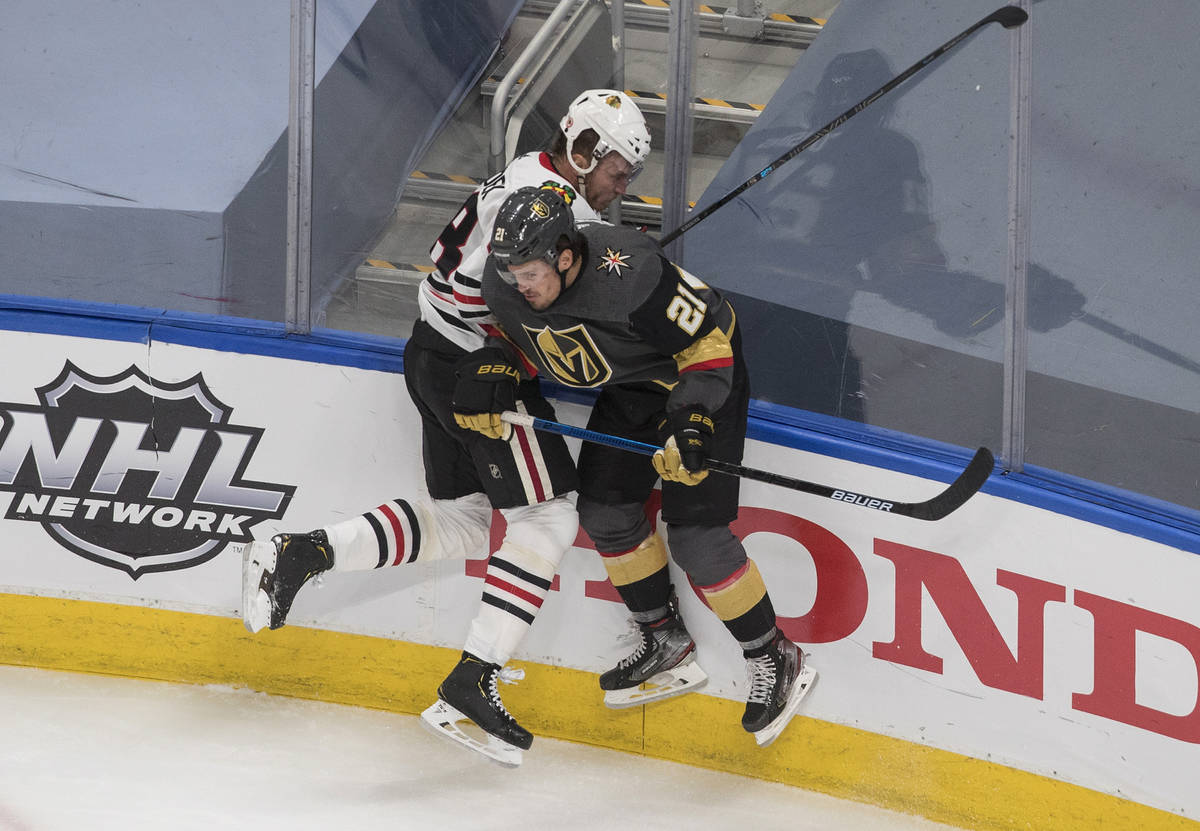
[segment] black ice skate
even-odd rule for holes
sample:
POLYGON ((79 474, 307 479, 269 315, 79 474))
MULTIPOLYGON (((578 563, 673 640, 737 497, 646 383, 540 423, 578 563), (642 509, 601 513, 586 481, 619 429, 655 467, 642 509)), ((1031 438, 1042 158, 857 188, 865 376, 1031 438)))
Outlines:
POLYGON ((266 627, 277 629, 283 626, 297 593, 308 580, 333 567, 333 552, 323 529, 304 534, 278 534, 269 541, 252 541, 243 548, 242 600, 243 622, 250 632, 255 633, 266 627))
POLYGON ((624 708, 665 699, 701 689, 707 682, 707 675, 695 661, 695 644, 678 613, 675 600, 671 599, 668 616, 659 622, 639 625, 640 644, 634 652, 621 660, 615 668, 601 675, 599 682, 605 693, 605 704, 611 708, 624 708))
POLYGON ((534 737, 516 722, 502 704, 496 682, 514 683, 524 677, 524 671, 503 669, 496 664, 485 662, 465 651, 459 663, 438 688, 438 701, 421 714, 423 725, 441 735, 467 747, 506 767, 518 767, 522 760, 522 751, 530 748, 534 737), (483 742, 464 731, 458 723, 469 721, 485 733, 483 742))
POLYGON ((762 649, 762 654, 747 658, 749 693, 742 722, 744 729, 754 734, 759 746, 768 746, 782 732, 817 679, 817 672, 805 665, 805 653, 778 631, 773 640, 762 649))

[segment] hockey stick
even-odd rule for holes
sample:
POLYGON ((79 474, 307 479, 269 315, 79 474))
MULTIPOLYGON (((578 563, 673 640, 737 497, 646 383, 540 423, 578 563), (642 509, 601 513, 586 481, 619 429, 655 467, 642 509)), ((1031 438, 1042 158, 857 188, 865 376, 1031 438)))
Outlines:
POLYGON ((659 242, 663 246, 682 234, 724 205, 773 172, 780 166, 806 149, 924 68, 978 30, 993 22, 999 23, 1005 28, 1011 29, 1023 24, 1028 18, 1027 12, 1016 6, 1008 5, 1001 8, 974 24, 930 53, 843 113, 815 132, 737 187, 674 230, 660 237, 659 242))
MULTIPOLYGON (((980 447, 968 465, 946 489, 936 496, 923 502, 909 503, 879 498, 709 458, 705 461, 708 469, 728 475, 754 480, 872 509, 924 520, 939 520, 960 507, 981 488, 994 467, 993 454, 985 447, 980 447)), ((502 414, 502 420, 510 424, 571 437, 644 455, 652 455, 659 450, 659 446, 509 411, 502 414)))

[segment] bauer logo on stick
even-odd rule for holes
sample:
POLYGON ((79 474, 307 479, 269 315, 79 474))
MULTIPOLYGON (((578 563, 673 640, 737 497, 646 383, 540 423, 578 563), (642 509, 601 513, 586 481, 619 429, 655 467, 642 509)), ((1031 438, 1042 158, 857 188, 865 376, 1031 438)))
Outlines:
POLYGON ((864 507, 890 512, 893 507, 893 503, 870 497, 850 492, 839 490, 835 490, 830 497, 834 500, 848 502, 864 507))

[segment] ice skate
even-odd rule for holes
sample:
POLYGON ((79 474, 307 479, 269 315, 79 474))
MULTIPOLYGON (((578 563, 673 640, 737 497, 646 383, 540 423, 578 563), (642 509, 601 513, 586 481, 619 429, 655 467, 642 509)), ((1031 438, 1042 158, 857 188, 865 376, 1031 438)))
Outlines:
POLYGON ((601 675, 599 683, 605 694, 605 705, 615 709, 635 706, 699 690, 707 683, 707 675, 695 661, 695 643, 686 629, 672 597, 669 615, 661 621, 650 624, 639 624, 640 644, 634 652, 621 660, 615 668, 601 675))
POLYGON ((749 690, 746 709, 742 721, 744 729, 754 734, 757 744, 764 747, 774 741, 787 725, 816 681, 818 673, 805 665, 805 653, 781 633, 777 633, 761 655, 747 659, 749 690))
POLYGON ((277 629, 283 626, 297 593, 308 580, 333 567, 333 552, 324 531, 317 530, 306 534, 277 534, 269 541, 252 541, 243 548, 242 599, 243 622, 250 632, 255 633, 266 627, 277 629))
POLYGON ((533 736, 518 724, 505 708, 500 698, 497 682, 514 683, 524 677, 524 671, 505 669, 464 652, 460 662, 438 688, 438 701, 421 714, 422 724, 436 733, 479 753, 505 767, 516 767, 521 764, 523 751, 531 747, 533 736), (462 722, 471 722, 470 733, 461 727, 462 722), (483 733, 479 739, 471 733, 483 733))

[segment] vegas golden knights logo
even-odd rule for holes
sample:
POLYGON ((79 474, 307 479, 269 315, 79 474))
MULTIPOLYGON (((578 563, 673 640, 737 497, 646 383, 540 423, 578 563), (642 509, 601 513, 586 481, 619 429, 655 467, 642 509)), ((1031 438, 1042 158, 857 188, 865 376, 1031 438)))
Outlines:
POLYGON ((553 330, 549 326, 539 330, 528 326, 523 327, 539 354, 541 363, 559 382, 576 387, 593 387, 605 383, 612 375, 611 369, 595 345, 582 323, 564 330, 553 330))

